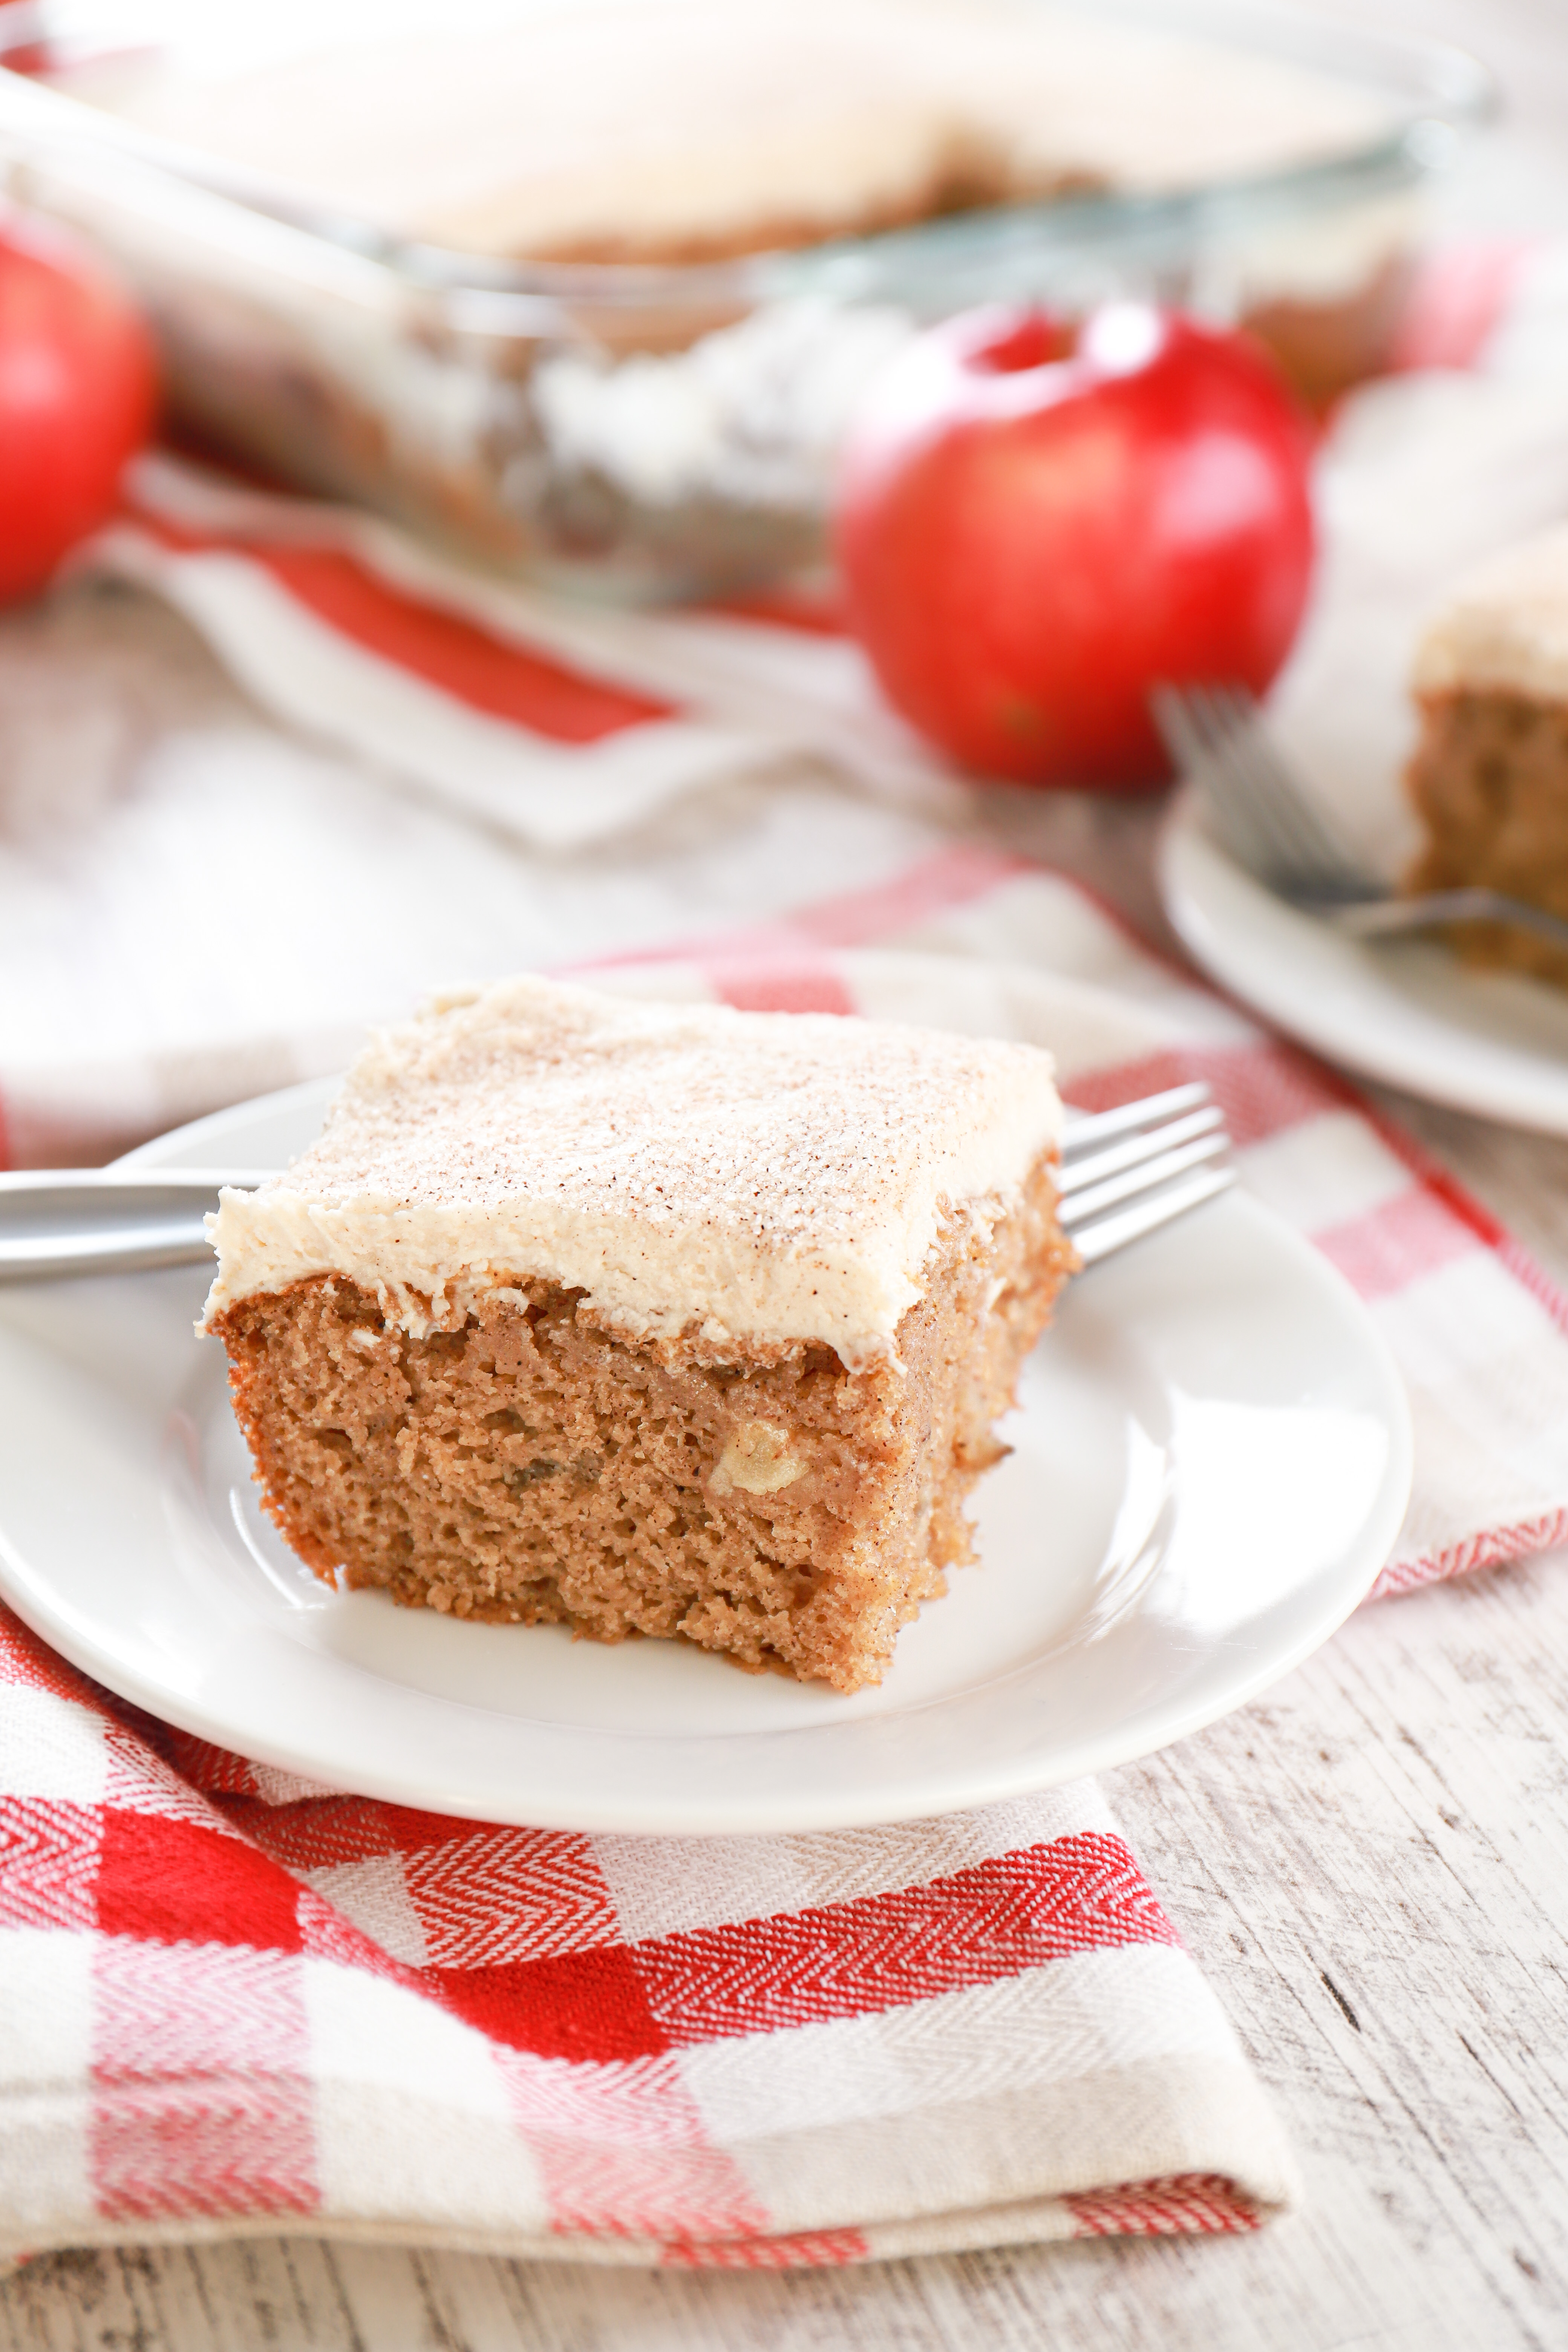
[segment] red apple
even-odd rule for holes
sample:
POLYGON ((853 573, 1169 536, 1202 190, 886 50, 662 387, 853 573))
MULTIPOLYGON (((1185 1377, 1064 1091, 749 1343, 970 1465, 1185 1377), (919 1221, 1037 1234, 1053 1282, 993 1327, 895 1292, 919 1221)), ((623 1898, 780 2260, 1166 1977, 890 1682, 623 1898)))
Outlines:
POLYGON ((0 217, 0 599, 33 593, 45 584, 68 550, 109 518, 116 505, 121 470, 153 429, 157 382, 150 336, 137 311, 101 266, 61 234, 14 216, 0 217))
POLYGON ((835 536, 851 623, 894 707, 963 765, 981 774, 1036 784, 1137 787, 1159 780, 1167 766, 1147 709, 1152 686, 1218 680, 1264 689, 1285 659, 1303 610, 1313 555, 1306 424, 1272 362, 1253 341, 1142 304, 1116 303, 1068 331, 1037 312, 997 309, 966 315, 917 339, 875 384, 852 432, 841 467, 835 536))

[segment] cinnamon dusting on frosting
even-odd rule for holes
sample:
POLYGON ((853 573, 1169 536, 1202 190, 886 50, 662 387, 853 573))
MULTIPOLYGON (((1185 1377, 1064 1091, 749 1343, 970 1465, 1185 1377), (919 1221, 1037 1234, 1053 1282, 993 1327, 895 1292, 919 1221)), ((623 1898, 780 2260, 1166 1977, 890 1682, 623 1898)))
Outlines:
POLYGON ((1037 1048, 829 1015, 758 1013, 624 1000, 533 977, 443 1000, 414 1024, 376 1034, 348 1076, 320 1139, 288 1171, 253 1194, 227 1191, 210 1226, 220 1265, 205 1311, 209 1321, 236 1299, 319 1273, 340 1272, 378 1292, 390 1317, 416 1333, 459 1324, 476 1297, 535 1277, 582 1288, 590 1308, 633 1331, 656 1336, 829 1343, 848 1364, 888 1350, 938 1241, 956 1216, 992 1225, 1060 1132, 1050 1057, 1037 1048))

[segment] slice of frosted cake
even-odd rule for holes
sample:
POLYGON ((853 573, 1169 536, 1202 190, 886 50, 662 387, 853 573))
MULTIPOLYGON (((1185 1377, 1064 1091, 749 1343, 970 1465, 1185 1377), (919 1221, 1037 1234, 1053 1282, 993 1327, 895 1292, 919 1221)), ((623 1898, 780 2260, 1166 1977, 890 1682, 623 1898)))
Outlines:
POLYGON ((594 1639, 672 1636, 850 1691, 880 1677, 900 1629, 971 1553, 964 1497, 1001 1452, 992 1430, 1074 1260, 1054 1216, 1060 1111, 1049 1056, 1035 1048, 851 1019, 646 1003, 528 978, 443 1001, 411 1025, 376 1035, 350 1074, 318 1142, 256 1193, 226 1192, 211 1227, 219 1262, 204 1323, 227 1348, 233 1396, 270 1513, 290 1545, 317 1571, 459 1616, 526 1622, 558 1619, 594 1639))
MULTIPOLYGON (((1416 892, 1483 885, 1568 918, 1568 528, 1557 528, 1505 552, 1471 572, 1436 614, 1419 646, 1413 683, 1421 715, 1421 737, 1406 774, 1407 790, 1426 833, 1425 847, 1406 883, 1416 892)), ((1568 955, 1513 927, 1490 922, 1454 926, 1455 943, 1470 961, 1521 969, 1568 984, 1568 955)))

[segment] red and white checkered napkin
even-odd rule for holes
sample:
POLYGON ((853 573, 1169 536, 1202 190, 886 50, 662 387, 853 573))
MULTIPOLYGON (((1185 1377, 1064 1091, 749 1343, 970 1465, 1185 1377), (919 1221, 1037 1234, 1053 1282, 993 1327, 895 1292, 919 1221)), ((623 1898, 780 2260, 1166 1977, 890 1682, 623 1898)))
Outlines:
POLYGON ((1091 1787, 897 1830, 761 1840, 662 1841, 500 1829, 311 1790, 117 1711, 12 1621, 0 1624, 8 1847, 0 1917, 0 2210, 9 2247, 282 2229, 609 2261, 772 2266, 1105 2231, 1239 2231, 1289 2195, 1291 2172, 1275 2125, 1225 2019, 1091 1787))
MULTIPOLYGON (((1244 2231, 1291 2199, 1292 2167, 1267 2104, 1222 2012, 1090 1785, 897 1829, 754 1840, 672 1841, 502 1830, 314 1790, 132 1716, 0 1616, 0 2249, 282 2228, 610 2261, 773 2266, 1089 2233, 1244 2231)), ((883 1013, 1034 1036, 1047 1019, 1070 1098, 1100 1106, 1197 1071, 1224 1102, 1247 1182, 1329 1255, 1364 1296, 1405 1369, 1418 1432, 1416 1498, 1386 1586, 1394 1590, 1544 1547, 1568 1527, 1568 1310, 1492 1223, 1332 1079, 1145 952, 1079 889, 1036 867, 954 848, 874 892, 819 904, 784 924, 619 974, 621 983, 753 1005, 883 1013)))

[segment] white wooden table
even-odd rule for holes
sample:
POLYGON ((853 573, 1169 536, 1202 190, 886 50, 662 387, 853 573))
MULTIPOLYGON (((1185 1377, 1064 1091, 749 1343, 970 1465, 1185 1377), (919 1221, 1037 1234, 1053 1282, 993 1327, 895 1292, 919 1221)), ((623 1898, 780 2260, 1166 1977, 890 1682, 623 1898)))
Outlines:
MULTIPOLYGON (((1368 1609, 1261 1702, 1166 1753, 1107 1777, 1106 1790, 1154 1884, 1223 1999, 1289 2125, 1308 2180, 1300 2216, 1249 2239, 1090 2243, 773 2276, 622 2273, 272 2239, 187 2251, 57 2255, 0 2285, 0 2352, 253 2352, 260 2345, 355 2352, 929 2352, 957 2346, 1037 2352, 1509 2352, 1568 2347, 1568 1556, 1537 1560, 1368 1609)), ((1568 133, 1568 13, 1562 0, 1327 0, 1341 12, 1435 30, 1487 50, 1508 79, 1527 133, 1516 154, 1528 191, 1553 191, 1545 146, 1568 133)), ((1568 1148, 1388 1097, 1384 1100, 1568 1285, 1568 1148)), ((993 832, 1093 877, 1152 932, 1149 810, 999 796, 986 817, 993 832)), ((1498 205, 1517 205, 1520 181, 1502 172, 1498 205)))

